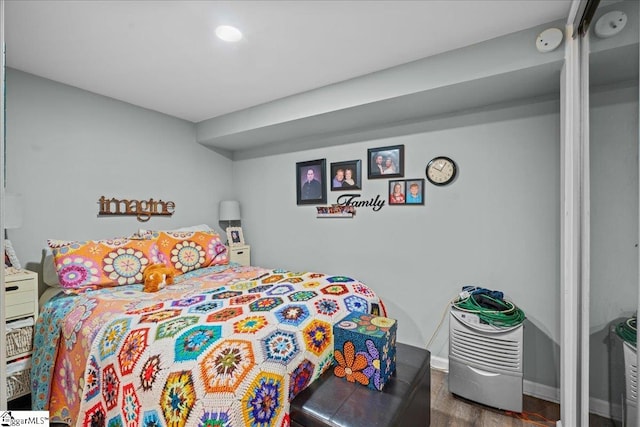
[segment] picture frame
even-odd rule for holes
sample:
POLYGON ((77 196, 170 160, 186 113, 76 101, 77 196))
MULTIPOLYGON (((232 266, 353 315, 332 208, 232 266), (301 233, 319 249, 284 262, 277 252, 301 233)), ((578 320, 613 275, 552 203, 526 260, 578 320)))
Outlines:
POLYGON ((404 145, 396 145, 392 146, 373 148, 368 149, 368 153, 367 157, 368 161, 368 179, 380 179, 400 177, 404 177, 404 145))
POLYGON ((241 246, 245 244, 242 227, 227 227, 226 231, 228 243, 227 243, 229 247, 237 246, 241 246))
POLYGON ((362 189, 361 170, 361 160, 350 160, 352 161, 334 162, 330 164, 330 172, 329 176, 331 181, 331 191, 341 191, 358 190, 362 189))
POLYGON ((415 178, 417 179, 389 180, 388 201, 389 206, 408 205, 412 205, 416 206, 425 204, 425 197, 424 193, 425 185, 425 179, 415 178))
POLYGON ((325 204, 327 200, 326 169, 326 159, 315 160, 296 163, 296 192, 298 205, 315 204, 325 204))
POLYGON ((317 206, 317 218, 353 218, 356 213, 355 207, 350 205, 349 206, 334 204, 330 206, 317 206))
POLYGON ((10 241, 11 240, 4 240, 4 258, 5 268, 14 268, 20 270, 21 266, 17 256, 10 241))

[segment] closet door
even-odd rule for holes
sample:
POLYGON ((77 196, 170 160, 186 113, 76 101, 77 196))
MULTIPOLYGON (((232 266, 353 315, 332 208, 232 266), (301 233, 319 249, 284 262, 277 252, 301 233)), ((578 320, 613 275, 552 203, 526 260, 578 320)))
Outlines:
POLYGON ((639 3, 635 1, 601 2, 593 17, 588 32, 589 56, 588 162, 589 172, 585 182, 588 186, 589 251, 586 275, 590 282, 588 311, 589 369, 589 408, 591 412, 617 420, 626 419, 625 425, 636 425, 640 417, 629 418, 623 414, 623 410, 637 412, 635 407, 627 407, 624 399, 626 383, 623 340, 615 327, 631 318, 638 310, 639 263, 638 258, 639 227, 638 120, 638 31, 639 3))

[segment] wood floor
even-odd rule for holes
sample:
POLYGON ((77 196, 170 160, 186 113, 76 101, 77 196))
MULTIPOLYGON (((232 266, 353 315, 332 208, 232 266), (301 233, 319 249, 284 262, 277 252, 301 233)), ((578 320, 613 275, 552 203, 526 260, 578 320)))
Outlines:
MULTIPOLYGON (((556 427, 556 421, 560 419, 560 409, 558 404, 538 399, 525 395, 523 402, 523 414, 511 413, 489 407, 452 395, 448 390, 447 373, 436 370, 431 370, 431 427, 514 427, 527 426, 556 427)), ((589 427, 615 427, 613 421, 591 414, 589 427)), ((30 395, 20 399, 10 402, 9 409, 15 409, 30 410, 30 395)), ((58 427, 65 427, 62 423, 58 427)), ((56 427, 53 423, 51 427, 56 427)))
MULTIPOLYGON (((447 376, 445 372, 431 369, 431 427, 496 427, 543 426, 556 427, 556 421, 560 419, 560 408, 557 404, 525 395, 523 401, 523 413, 519 414, 496 409, 472 402, 449 393, 447 376)), ((615 426, 614 422, 591 413, 589 427, 611 427, 615 426)))

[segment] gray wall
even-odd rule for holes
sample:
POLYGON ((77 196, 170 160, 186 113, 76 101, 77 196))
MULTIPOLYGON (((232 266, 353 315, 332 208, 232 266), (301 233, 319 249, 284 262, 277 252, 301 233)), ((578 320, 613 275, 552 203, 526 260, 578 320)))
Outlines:
POLYGON ((21 228, 9 231, 9 237, 22 264, 38 272, 46 239, 96 239, 128 235, 140 228, 171 228, 202 223, 216 225, 218 200, 232 196, 231 161, 196 143, 194 125, 188 122, 8 68, 7 73, 7 191, 23 194, 24 220, 21 228), (154 217, 147 222, 139 222, 133 217, 98 217, 98 199, 102 196, 146 200, 150 198, 175 201, 176 208, 173 217, 154 217))
MULTIPOLYGON (((382 296, 391 317, 399 320, 398 341, 424 346, 436 329, 449 300, 456 296, 463 285, 473 284, 503 291, 527 313, 525 360, 525 377, 535 382, 558 388, 559 352, 559 228, 560 136, 558 103, 551 101, 451 117, 424 126, 433 130, 421 133, 362 142, 347 145, 238 161, 233 163, 233 183, 242 203, 244 237, 252 246, 253 264, 299 270, 312 270, 354 276, 366 283, 382 296), (317 219, 314 206, 296 206, 295 162, 326 158, 327 163, 361 159, 366 166, 367 148, 405 144, 405 178, 423 178, 427 162, 436 155, 447 155, 456 161, 460 169, 459 176, 453 184, 439 188, 426 183, 426 202, 424 206, 386 206, 377 213, 363 206, 352 219, 317 219)), ((386 199, 388 180, 368 180, 364 167, 362 199, 368 200, 378 195, 386 199)), ((434 355, 446 357, 448 332, 446 323, 432 347, 434 355)), ((329 192, 328 202, 333 204, 341 192, 329 192)))

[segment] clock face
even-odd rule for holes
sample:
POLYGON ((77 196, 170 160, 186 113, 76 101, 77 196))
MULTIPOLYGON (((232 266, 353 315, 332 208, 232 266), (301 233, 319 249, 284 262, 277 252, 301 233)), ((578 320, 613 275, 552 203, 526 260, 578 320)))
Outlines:
POLYGON ((457 171, 456 165, 454 161, 448 157, 440 156, 431 160, 428 164, 426 170, 426 176, 429 181, 435 185, 445 185, 451 182, 455 178, 457 171))

